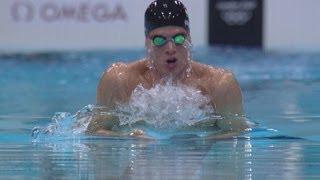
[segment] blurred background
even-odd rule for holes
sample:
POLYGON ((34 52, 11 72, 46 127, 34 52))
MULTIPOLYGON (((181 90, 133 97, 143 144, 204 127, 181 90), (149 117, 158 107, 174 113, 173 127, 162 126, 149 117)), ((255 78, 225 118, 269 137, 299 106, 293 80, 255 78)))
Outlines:
MULTIPOLYGON (((23 0, 1 0, 0 5, 0 52, 42 51, 63 50, 73 50, 122 49, 143 48, 144 44, 144 12, 151 0, 141 0, 135 1, 127 0, 23 0)), ((320 50, 320 24, 316 23, 320 13, 317 9, 320 4, 319 0, 244 0, 200 0, 194 1, 182 0, 188 9, 191 20, 191 30, 193 42, 196 47, 219 44, 244 45, 261 47, 268 50, 320 50)))

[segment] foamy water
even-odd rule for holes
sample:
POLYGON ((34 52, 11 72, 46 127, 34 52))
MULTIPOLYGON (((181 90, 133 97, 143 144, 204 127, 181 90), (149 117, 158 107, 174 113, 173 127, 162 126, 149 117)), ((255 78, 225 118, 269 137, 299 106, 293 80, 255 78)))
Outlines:
POLYGON ((88 105, 73 115, 71 113, 65 112, 58 112, 53 116, 50 124, 45 127, 34 127, 32 131, 32 136, 33 142, 41 141, 46 140, 53 140, 69 138, 76 138, 80 136, 78 135, 85 133, 86 130, 93 116, 93 110, 94 106, 92 105, 88 105))
MULTIPOLYGON (((106 112, 118 117, 121 126, 128 126, 130 127, 136 123, 142 121, 149 127, 161 130, 172 130, 195 125, 200 122, 214 121, 217 119, 221 119, 221 117, 214 114, 214 110, 212 107, 208 98, 202 95, 200 91, 193 88, 182 85, 173 85, 170 81, 162 85, 157 85, 150 89, 145 89, 140 85, 133 91, 132 96, 129 102, 125 104, 119 104, 114 112, 106 112)), ((34 141, 56 137, 73 137, 80 134, 84 134, 94 114, 93 109, 96 107, 93 105, 88 105, 73 115, 65 112, 55 114, 52 119, 52 123, 45 127, 34 127, 32 134, 34 141)))
POLYGON ((191 126, 198 122, 210 119, 211 118, 217 118, 214 114, 214 110, 211 105, 209 105, 210 102, 208 98, 202 95, 200 91, 183 85, 174 85, 168 81, 165 85, 157 85, 150 89, 145 89, 140 84, 134 91, 128 104, 119 104, 117 110, 117 117, 119 115, 120 125, 129 125, 139 121, 143 121, 156 128, 177 128, 185 126, 191 126))

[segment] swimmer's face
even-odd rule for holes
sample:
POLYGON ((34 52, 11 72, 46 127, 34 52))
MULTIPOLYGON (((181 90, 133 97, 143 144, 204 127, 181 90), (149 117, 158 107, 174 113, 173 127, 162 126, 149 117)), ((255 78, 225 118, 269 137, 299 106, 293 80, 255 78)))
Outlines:
MULTIPOLYGON (((162 77, 169 75, 178 76, 182 73, 187 70, 189 62, 190 50, 190 36, 188 32, 184 28, 173 26, 164 27, 158 28, 150 32, 146 37, 146 45, 148 52, 150 58, 153 63, 153 66, 162 77), (162 37, 162 43, 164 38, 166 40, 164 44, 159 46, 153 41, 158 37, 162 37), (185 38, 185 41, 182 39, 185 38)), ((159 40, 161 43, 161 39, 159 40)))

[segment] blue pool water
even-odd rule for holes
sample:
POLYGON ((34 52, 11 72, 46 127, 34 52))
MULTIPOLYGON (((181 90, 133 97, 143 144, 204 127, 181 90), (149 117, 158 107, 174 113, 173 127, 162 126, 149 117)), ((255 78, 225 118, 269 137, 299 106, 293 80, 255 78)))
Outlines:
POLYGON ((153 141, 139 141, 131 139, 104 138, 84 135, 83 133, 37 141, 33 141, 31 134, 33 128, 37 126, 44 127, 51 123, 53 115, 57 112, 69 112, 73 114, 87 105, 95 103, 96 88, 101 74, 111 63, 120 60, 126 62, 144 57, 144 50, 105 51, 97 52, 74 52, 30 54, 0 55, 0 179, 14 179, 18 178, 35 179, 112 179, 224 179, 320 179, 320 133, 318 129, 320 122, 319 104, 320 96, 320 54, 287 53, 265 52, 253 49, 209 48, 194 49, 194 58, 201 62, 229 69, 234 72, 243 90, 245 111, 250 120, 260 125, 251 132, 243 135, 239 138, 219 141, 177 139, 153 141))

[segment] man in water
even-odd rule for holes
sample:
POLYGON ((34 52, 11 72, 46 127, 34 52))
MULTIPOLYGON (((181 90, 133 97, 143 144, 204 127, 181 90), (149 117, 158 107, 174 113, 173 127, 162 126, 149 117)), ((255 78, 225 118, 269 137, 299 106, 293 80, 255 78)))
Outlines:
MULTIPOLYGON (((145 13, 145 44, 148 51, 147 58, 134 62, 128 64, 120 63, 113 64, 103 75, 97 90, 97 104, 102 107, 106 111, 114 110, 118 103, 127 103, 136 87, 141 84, 145 89, 149 89, 158 84, 163 84, 170 79, 170 82, 175 85, 185 85, 201 91, 203 95, 209 98, 211 104, 215 111, 224 118, 215 122, 216 126, 222 130, 239 133, 249 127, 245 120, 233 119, 230 117, 241 117, 243 114, 242 97, 241 90, 234 76, 230 71, 206 65, 196 62, 191 59, 190 52, 191 39, 189 25, 189 18, 185 7, 179 0, 156 0, 150 4, 145 13)), ((120 122, 115 118, 105 115, 96 115, 88 126, 88 133, 102 135, 124 135, 119 132, 113 131, 112 127, 120 122)), ((144 132, 140 130, 135 130, 126 135, 145 137, 144 132)))

